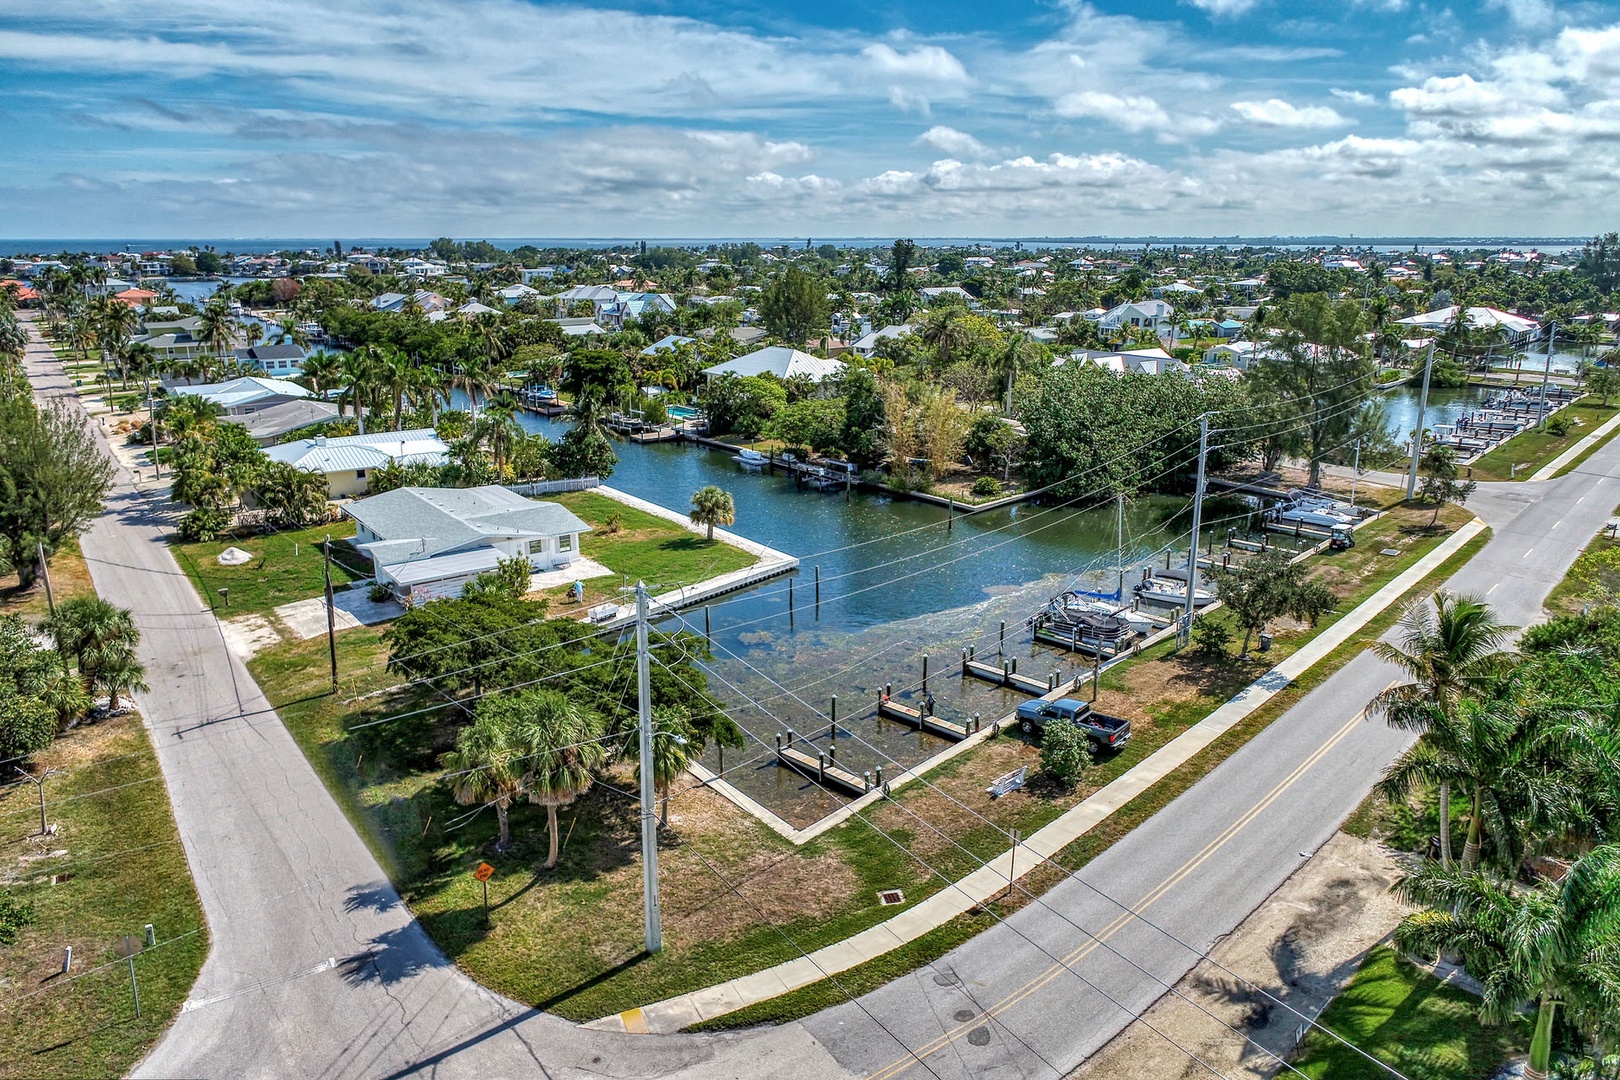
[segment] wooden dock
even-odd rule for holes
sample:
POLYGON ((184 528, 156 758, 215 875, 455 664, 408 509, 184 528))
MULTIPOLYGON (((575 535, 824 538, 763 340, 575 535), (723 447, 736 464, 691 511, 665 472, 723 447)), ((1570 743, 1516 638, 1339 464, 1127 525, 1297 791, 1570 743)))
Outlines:
POLYGON ((966 726, 925 714, 920 710, 903 705, 888 699, 880 699, 878 707, 878 715, 896 720, 932 734, 955 741, 966 739, 971 733, 966 726))
POLYGON ((790 745, 777 747, 777 755, 779 763, 825 786, 838 788, 857 796, 866 794, 873 787, 866 778, 843 769, 825 755, 813 756, 790 745))
POLYGON ((641 444, 674 441, 682 438, 681 433, 673 426, 664 426, 653 430, 645 430, 631 433, 627 436, 631 441, 641 444))
MULTIPOLYGON (((964 676, 972 676, 997 685, 1039 697, 1051 692, 1057 687, 1050 679, 1040 680, 1016 673, 1016 665, 997 667, 964 657, 962 670, 964 676)), ((1067 638, 1062 642, 1067 648, 1067 638)))

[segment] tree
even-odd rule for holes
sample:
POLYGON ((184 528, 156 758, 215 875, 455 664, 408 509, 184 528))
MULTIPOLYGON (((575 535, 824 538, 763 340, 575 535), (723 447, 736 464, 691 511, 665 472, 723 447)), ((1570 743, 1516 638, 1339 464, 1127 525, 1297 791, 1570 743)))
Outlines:
POLYGON ((964 440, 963 449, 982 472, 1009 468, 1016 435, 1010 424, 1000 417, 990 413, 981 413, 973 421, 964 440))
MULTIPOLYGON (((1421 733, 1437 722, 1449 726, 1455 721, 1463 694, 1481 691, 1489 681, 1500 676, 1510 662, 1499 647, 1508 641, 1516 628, 1499 623, 1490 608, 1480 600, 1439 590, 1433 594, 1433 611, 1426 600, 1413 601, 1403 613, 1399 623, 1399 636, 1395 642, 1377 641, 1371 648, 1376 656, 1400 669, 1411 681, 1386 689, 1372 699, 1367 708, 1368 716, 1381 716, 1393 727, 1421 733)), ((1451 860, 1449 782, 1442 779, 1439 784, 1441 861, 1449 866, 1451 860)))
POLYGON ((1547 881, 1525 890, 1480 872, 1428 865, 1402 880, 1397 889, 1404 898, 1431 906, 1406 917, 1395 931, 1395 944, 1404 951, 1421 955, 1458 954, 1483 986, 1480 1013, 1485 1022, 1500 1023, 1513 1019, 1527 1000, 1536 1004, 1536 1016, 1525 1074, 1527 1080, 1546 1080, 1549 1072, 1554 1023, 1559 1004, 1574 1001, 1604 1001, 1612 1008, 1620 993, 1620 968, 1613 963, 1620 950, 1620 845, 1608 844, 1582 855, 1560 882, 1547 881))
POLYGON ((1327 586, 1311 578, 1304 564, 1293 562, 1288 555, 1277 549, 1270 549, 1251 558, 1235 569, 1215 576, 1216 594, 1244 633, 1240 655, 1247 655, 1252 635, 1263 632, 1270 621, 1286 614, 1314 625, 1321 616, 1333 610, 1338 600, 1327 586))
POLYGON ((969 417, 959 406, 953 393, 942 387, 924 387, 917 403, 917 428, 919 444, 929 462, 928 466, 931 477, 936 481, 943 478, 960 455, 969 426, 969 417))
POLYGON ((732 525, 735 520, 735 508, 732 496, 717 486, 708 485, 693 493, 689 518, 693 524, 706 527, 708 540, 713 542, 715 525, 732 525))
POLYGON ((303 469, 281 462, 267 461, 258 473, 253 490, 261 507, 266 510, 269 523, 275 528, 303 528, 328 519, 328 481, 325 474, 317 470, 303 469))
POLYGON ((511 697, 494 696, 480 699, 475 721, 458 734, 455 749, 441 755, 440 760, 447 772, 453 796, 460 805, 493 805, 498 824, 497 852, 505 851, 510 845, 509 808, 524 792, 528 764, 526 734, 511 697))
POLYGON ((232 353, 236 339, 236 327, 234 319, 224 302, 215 300, 206 306, 201 316, 199 338, 217 359, 223 361, 232 353))
POLYGON ((28 756, 48 746, 58 730, 86 711, 89 703, 79 680, 64 676, 62 660, 55 651, 39 647, 31 628, 15 615, 0 616, 0 758, 11 759, 28 756))
POLYGON ((826 453, 839 448, 845 419, 845 401, 840 398, 821 398, 813 397, 794 402, 777 412, 764 429, 764 435, 778 439, 791 447, 806 447, 818 453, 826 453))
POLYGON ((47 560, 68 540, 80 535, 101 512, 112 481, 113 467, 79 417, 58 401, 42 411, 24 396, 0 401, 0 545, 0 554, 16 570, 22 588, 32 587, 39 568, 38 549, 42 545, 47 560))
POLYGON ((566 433, 557 442, 552 453, 552 467, 561 478, 595 476, 605 479, 611 475, 617 463, 616 453, 604 435, 593 425, 577 423, 575 427, 566 433))
POLYGON ((1575 269, 1576 275, 1590 280, 1597 292, 1608 293, 1620 289, 1620 234, 1610 232, 1590 239, 1586 243, 1575 269))
POLYGON ((144 669, 133 652, 140 638, 131 612, 93 595, 64 600, 43 626, 59 652, 73 657, 77 663, 86 696, 92 696, 99 690, 108 691, 111 709, 116 710, 119 694, 132 691, 145 692, 144 669))
POLYGON ((528 760, 527 795, 529 801, 546 807, 550 846, 545 868, 555 868, 559 854, 558 812, 590 789, 594 771, 606 761, 601 717, 558 691, 542 689, 502 698, 517 715, 528 760))
POLYGON ((1448 503, 1464 504, 1476 488, 1476 482, 1460 479, 1456 451, 1448 445, 1435 443, 1426 449, 1419 463, 1422 477, 1419 493, 1420 500, 1433 502, 1435 507, 1430 526, 1436 525, 1441 509, 1448 503))
POLYGON ((804 343, 814 331, 825 328, 830 317, 830 305, 826 297, 826 284, 818 277, 796 267, 789 267, 785 272, 768 283, 761 293, 758 309, 762 323, 769 333, 795 345, 804 343))
POLYGON ((733 434, 749 439, 757 438, 776 414, 787 405, 787 392, 781 382, 769 376, 737 376, 729 373, 710 380, 699 396, 699 401, 709 419, 711 431, 716 434, 733 434))
MULTIPOLYGON (((1608 407, 1611 397, 1620 392, 1620 369, 1611 362, 1604 366, 1591 369, 1586 377, 1586 389, 1591 393, 1599 395, 1604 408, 1608 407)), ((1615 361, 1620 361, 1620 356, 1615 356, 1615 361)))
POLYGON ((1043 772, 1071 791, 1082 779, 1092 760, 1087 736, 1076 723, 1066 720, 1049 723, 1043 731, 1040 758, 1043 772))
POLYGON ((484 594, 493 593, 515 599, 521 599, 530 591, 532 576, 532 565, 527 557, 520 555, 499 559, 495 570, 483 572, 464 585, 462 593, 464 599, 484 594))
POLYGON ((837 390, 844 400, 844 420, 839 444, 850 460, 865 470, 873 468, 882 460, 884 431, 886 420, 884 401, 876 379, 870 371, 860 367, 847 367, 840 375, 837 390))

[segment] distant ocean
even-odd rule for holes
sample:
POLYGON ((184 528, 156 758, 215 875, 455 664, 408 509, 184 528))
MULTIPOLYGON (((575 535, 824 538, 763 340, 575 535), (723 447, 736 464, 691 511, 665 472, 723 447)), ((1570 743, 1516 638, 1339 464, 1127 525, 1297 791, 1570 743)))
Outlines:
MULTIPOLYGON (((962 247, 980 244, 1004 249, 1020 243, 1029 248, 1073 247, 1106 248, 1250 246, 1301 249, 1337 246, 1429 252, 1450 248, 1534 248, 1550 254, 1579 249, 1585 237, 1359 237, 1326 235, 1277 237, 1168 237, 1146 236, 1025 237, 912 237, 923 247, 962 247)), ((233 238, 0 239, 0 257, 67 252, 98 253, 185 249, 193 246, 233 254, 263 254, 285 250, 327 250, 336 238, 348 248, 421 250, 433 241, 431 237, 281 238, 239 237, 233 238)), ((650 246, 701 248, 726 243, 755 243, 767 248, 781 246, 803 248, 807 237, 645 237, 543 237, 489 238, 490 243, 507 250, 527 245, 539 248, 596 249, 624 247, 644 240, 650 246)), ((829 243, 839 247, 889 247, 897 237, 835 237, 808 237, 811 247, 829 243)))

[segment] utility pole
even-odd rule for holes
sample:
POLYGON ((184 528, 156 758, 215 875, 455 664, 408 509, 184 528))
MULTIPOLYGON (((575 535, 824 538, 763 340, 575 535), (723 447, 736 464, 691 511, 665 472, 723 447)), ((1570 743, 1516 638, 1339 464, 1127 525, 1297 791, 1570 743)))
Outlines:
POLYGON ((55 610, 53 592, 51 584, 48 565, 42 541, 36 541, 36 548, 39 564, 39 570, 42 577, 46 594, 49 614, 54 616, 55 610))
POLYGON ((659 909, 657 859, 657 825, 654 780, 654 755, 648 643, 648 594, 644 582, 638 581, 636 589, 636 638, 639 724, 645 943, 647 953, 652 956, 661 950, 661 921, 659 909))
POLYGON ((1418 478, 1418 472, 1423 443, 1424 419, 1436 342, 1431 339, 1425 364, 1418 410, 1416 427, 1413 438, 1412 456, 1406 494, 1408 500, 1415 497, 1418 478))
POLYGON ((1355 507, 1356 485, 1357 479, 1359 475, 1359 459, 1362 441, 1358 438, 1355 447, 1350 493, 1350 502, 1352 507, 1355 507))
POLYGON ((1190 543, 1184 627, 1178 635, 1180 643, 1185 645, 1190 638, 1190 632, 1195 610, 1195 597, 1198 579, 1198 551, 1201 528, 1201 516, 1209 433, 1209 413, 1200 416, 1200 437, 1197 473, 1193 498, 1193 513, 1190 543))
POLYGON ((335 640, 335 624, 334 597, 331 580, 330 534, 326 534, 325 542, 323 546, 326 613, 329 649, 331 681, 331 691, 335 694, 338 689, 338 679, 337 656, 335 640))
POLYGON ((1556 332, 1556 324, 1549 320, 1547 335, 1546 365, 1541 386, 1538 414, 1538 427, 1544 426, 1546 421, 1548 385, 1556 332))

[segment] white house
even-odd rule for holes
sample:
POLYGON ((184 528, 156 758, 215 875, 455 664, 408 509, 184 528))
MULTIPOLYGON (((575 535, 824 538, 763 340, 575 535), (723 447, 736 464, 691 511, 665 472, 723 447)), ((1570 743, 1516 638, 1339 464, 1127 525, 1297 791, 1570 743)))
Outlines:
POLYGON ((1230 341, 1215 345, 1203 352, 1203 359, 1206 363, 1223 365, 1242 370, 1247 370, 1262 356, 1260 343, 1248 341, 1230 341))
POLYGON ((296 344, 285 343, 276 345, 259 344, 235 350, 236 359, 246 367, 255 367, 269 375, 279 378, 289 378, 301 374, 306 355, 304 349, 296 344))
POLYGON ((704 369, 703 373, 709 381, 723 375, 732 374, 741 377, 769 374, 781 379, 804 376, 817 383, 826 378, 838 375, 845 366, 840 360, 819 357, 785 346, 770 346, 704 369))
POLYGON ((654 356, 663 352, 675 352, 681 345, 695 344, 697 339, 677 334, 669 334, 640 351, 640 355, 647 356, 654 356))
POLYGON ((245 415, 289 401, 312 397, 311 391, 297 384, 277 379, 249 376, 222 383, 189 385, 172 385, 168 387, 170 395, 194 395, 219 405, 227 416, 245 415))
POLYGON ((396 597, 417 602, 460 595, 463 586, 480 574, 494 570, 502 558, 525 557, 536 572, 563 568, 579 558, 580 537, 591 528, 560 504, 529 500, 500 486, 468 488, 402 488, 352 503, 346 508, 358 527, 354 546, 371 557, 377 581, 391 589, 396 597))
POLYGON ((518 304, 526 300, 540 295, 539 290, 523 283, 507 285, 495 292, 509 306, 518 304))
MULTIPOLYGON (((1469 326, 1476 330, 1500 328, 1508 345, 1515 346, 1526 345, 1538 335, 1541 327, 1537 321, 1489 307, 1471 307, 1462 312, 1469 326)), ((1399 324, 1440 333, 1458 318, 1458 307, 1454 305, 1448 307, 1398 320, 1399 324)))
POLYGON ((915 328, 910 324, 891 324, 876 330, 871 330, 853 342, 850 347, 853 352, 865 358, 869 358, 875 355, 879 342, 887 338, 897 338, 912 333, 915 328))
POLYGON ((268 448, 265 453, 271 460, 288 464, 300 469, 322 472, 328 478, 328 498, 344 498, 362 494, 369 489, 369 471, 394 463, 441 465, 448 459, 449 448, 431 428, 390 431, 338 437, 317 436, 288 442, 268 448))
POLYGON ((1109 310, 1098 320, 1100 328, 1106 331, 1114 331, 1126 326, 1148 328, 1157 333, 1168 332, 1173 322, 1174 308, 1163 300, 1154 299, 1122 303, 1109 310))

